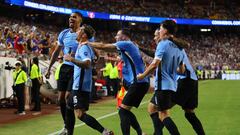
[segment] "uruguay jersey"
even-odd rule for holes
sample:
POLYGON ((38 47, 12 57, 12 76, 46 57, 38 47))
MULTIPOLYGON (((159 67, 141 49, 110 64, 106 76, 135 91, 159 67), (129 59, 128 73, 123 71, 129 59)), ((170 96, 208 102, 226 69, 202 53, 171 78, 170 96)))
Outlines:
MULTIPOLYGON (((78 43, 76 39, 77 39, 77 34, 75 32, 71 32, 70 29, 66 29, 64 30, 59 34, 58 39, 58 44, 59 46, 63 46, 63 51, 64 55, 67 54, 74 53, 75 55, 78 45, 78 43)), ((66 61, 64 60, 63 64, 65 64, 73 66, 75 65, 71 62, 66 61)))
POLYGON ((179 66, 181 62, 183 62, 184 57, 183 50, 180 50, 177 46, 177 45, 172 42, 171 41, 166 39, 167 40, 162 40, 157 46, 157 48, 155 54, 155 58, 153 59, 158 59, 162 61, 156 71, 155 80, 155 90, 169 90, 176 91, 177 87, 177 69, 179 66))
POLYGON ((194 80, 198 80, 195 72, 191 64, 190 63, 190 62, 186 53, 185 50, 183 50, 184 58, 183 62, 186 66, 186 70, 185 74, 180 76, 179 78, 182 79, 186 78, 187 77, 188 77, 194 80))
POLYGON ((116 46, 118 50, 121 55, 121 58, 124 62, 123 68, 122 70, 123 78, 126 82, 129 85, 135 82, 149 82, 149 78, 147 77, 146 77, 142 80, 137 80, 136 76, 140 73, 143 73, 145 69, 145 66, 142 59, 139 49, 133 42, 129 41, 119 41, 115 43, 115 47, 116 46))
MULTIPOLYGON (((89 68, 88 69, 82 68, 76 65, 74 65, 74 72, 73 85, 72 89, 74 90, 78 90, 87 92, 91 92, 92 86, 92 66, 89 68)), ((75 55, 75 59, 80 61, 84 61, 88 60, 92 61, 94 57, 95 57, 94 52, 90 46, 86 45, 79 45, 79 47, 78 47, 75 55)))

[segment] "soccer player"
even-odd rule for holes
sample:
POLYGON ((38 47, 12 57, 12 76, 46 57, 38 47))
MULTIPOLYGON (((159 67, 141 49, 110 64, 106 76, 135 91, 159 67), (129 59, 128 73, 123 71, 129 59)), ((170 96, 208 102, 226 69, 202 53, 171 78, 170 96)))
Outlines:
MULTIPOLYGON (((155 113, 156 112, 158 108, 160 120, 161 120, 163 124, 159 125, 158 125, 159 130, 162 130, 163 126, 164 125, 172 135, 178 135, 180 134, 177 128, 177 127, 173 121, 170 117, 170 110, 173 105, 172 98, 172 97, 176 91, 177 87, 177 82, 176 78, 177 74, 177 70, 182 73, 184 70, 183 57, 184 59, 183 51, 174 43, 168 39, 170 36, 175 34, 177 30, 176 26, 177 27, 175 22, 171 20, 165 20, 167 21, 163 21, 160 27, 159 34, 159 40, 162 40, 158 43, 157 48, 155 53, 155 57, 153 61, 142 74, 138 74, 137 79, 141 80, 151 73, 157 68, 155 76, 155 92, 153 97, 151 101, 154 104, 158 106, 156 107, 151 107, 152 111, 155 109, 155 113)), ((158 126, 156 124, 153 120, 154 126, 158 126)), ((155 134, 162 134, 160 133, 156 133, 156 131, 155 130, 155 134)), ((154 117, 158 116, 156 113, 154 117)), ((156 123, 160 124, 159 122, 156 123)), ((156 118, 153 119, 156 120, 156 118)))
MULTIPOLYGON (((57 59, 60 52, 62 49, 64 54, 72 54, 73 56, 77 49, 78 45, 78 43, 76 39, 77 37, 76 31, 79 29, 83 19, 82 14, 75 12, 70 15, 69 22, 69 28, 64 30, 59 34, 58 39, 58 44, 53 54, 52 55, 48 69, 46 74, 46 78, 49 78, 52 65, 54 64, 57 59)), ((67 61, 64 60, 63 64, 61 67, 59 75, 59 79, 57 85, 59 93, 58 99, 60 106, 62 116, 64 123, 64 128, 62 132, 64 134, 66 134, 67 130, 66 119, 65 121, 66 111, 66 99, 72 89, 74 66, 75 65, 71 62, 67 61)), ((73 113, 73 115, 70 115, 75 118, 73 113)))
MULTIPOLYGON (((75 58, 70 55, 72 54, 65 54, 64 57, 65 60, 74 63, 74 76, 72 90, 67 102, 68 107, 75 110, 75 112, 78 118, 79 119, 85 123, 90 127, 98 131, 104 135, 113 135, 113 132, 108 130, 101 125, 97 120, 85 112, 89 110, 90 95, 92 88, 92 63, 95 56, 94 51, 88 44, 80 44, 87 41, 92 38, 93 34, 94 35, 95 31, 92 27, 87 25, 83 25, 78 32, 78 35, 79 45, 75 55, 75 58)), ((74 125, 68 125, 70 126, 72 130, 68 130, 68 135, 72 135, 73 133, 74 125)))
MULTIPOLYGON (((186 67, 186 71, 184 76, 181 76, 179 80, 178 79, 178 84, 177 91, 173 97, 174 102, 181 106, 185 112, 185 116, 192 126, 197 134, 200 135, 204 135, 205 133, 203 129, 202 125, 200 121, 197 117, 194 111, 198 104, 198 84, 197 80, 198 80, 194 70, 191 65, 189 60, 184 50, 184 58, 183 63, 184 63, 186 67)), ((162 135, 162 128, 158 128, 163 126, 161 122, 158 118, 158 113, 152 108, 157 108, 156 104, 150 103, 149 102, 148 110, 154 124, 154 135, 162 135)), ((173 42, 175 42, 175 44, 179 45, 184 48, 189 47, 188 43, 186 41, 182 41, 178 39, 173 39, 173 42)), ((154 57, 154 52, 155 51, 144 48, 140 48, 141 52, 142 51, 151 57, 154 57)), ((154 39, 157 44, 159 41, 159 30, 157 29, 154 34, 154 39)))
POLYGON ((130 126, 132 126, 136 131, 138 135, 142 135, 143 133, 141 128, 137 120, 135 115, 131 112, 131 108, 134 107, 138 108, 138 107, 144 96, 147 92, 149 88, 149 79, 150 78, 146 77, 139 81, 137 79, 137 74, 141 73, 143 72, 145 68, 139 49, 136 44, 133 43, 130 38, 130 33, 128 29, 121 29, 123 30, 119 30, 115 38, 117 42, 114 44, 105 44, 96 42, 92 42, 88 43, 92 47, 110 52, 117 52, 117 51, 121 54, 121 58, 124 62, 124 66, 122 70, 125 87, 128 91, 123 100, 119 110, 119 114, 121 122, 121 126, 122 134, 125 135, 130 135, 130 126))
POLYGON ((174 102, 177 104, 181 106, 185 113, 185 117, 189 122, 192 126, 195 131, 198 135, 205 135, 205 133, 202 125, 200 120, 197 117, 194 111, 195 107, 196 109, 198 105, 198 80, 194 70, 192 66, 191 65, 186 53, 184 52, 184 59, 183 61, 185 65, 186 69, 186 70, 183 76, 180 76, 180 80, 179 78, 178 83, 177 91, 173 98, 174 102))

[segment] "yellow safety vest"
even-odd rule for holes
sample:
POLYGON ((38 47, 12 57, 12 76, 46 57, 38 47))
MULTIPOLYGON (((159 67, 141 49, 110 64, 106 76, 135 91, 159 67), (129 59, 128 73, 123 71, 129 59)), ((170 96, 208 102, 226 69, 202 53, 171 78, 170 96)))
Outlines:
POLYGON ((106 63, 106 66, 103 72, 103 75, 104 77, 109 76, 112 69, 113 68, 111 63, 106 63))
POLYGON ((35 64, 33 64, 31 68, 30 77, 32 79, 40 78, 42 75, 41 76, 41 71, 39 67, 35 64))
POLYGON ((21 69, 18 71, 14 71, 13 74, 13 80, 14 78, 13 82, 16 78, 16 82, 15 80, 14 85, 16 85, 24 83, 27 81, 27 76, 26 72, 21 69), (18 72, 19 74, 17 77, 18 72), (22 73, 19 73, 20 72, 22 73))
POLYGON ((55 80, 58 80, 59 78, 60 69, 63 63, 60 63, 60 66, 59 64, 55 72, 55 80))
POLYGON ((116 65, 111 71, 110 74, 110 79, 117 79, 119 77, 118 73, 118 69, 116 65))

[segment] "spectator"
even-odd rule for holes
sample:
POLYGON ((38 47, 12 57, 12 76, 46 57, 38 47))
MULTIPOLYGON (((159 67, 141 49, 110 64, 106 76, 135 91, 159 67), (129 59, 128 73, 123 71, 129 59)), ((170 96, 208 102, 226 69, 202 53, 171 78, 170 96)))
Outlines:
POLYGON ((17 36, 14 41, 14 47, 18 55, 19 54, 23 54, 23 53, 25 49, 24 44, 25 44, 24 41, 24 37, 23 36, 24 34, 22 30, 20 30, 17 36))
POLYGON ((42 50, 41 49, 41 54, 43 54, 45 59, 47 59, 47 57, 49 53, 49 48, 51 48, 50 37, 50 36, 47 32, 47 35, 46 33, 44 39, 40 41, 40 47, 42 50))

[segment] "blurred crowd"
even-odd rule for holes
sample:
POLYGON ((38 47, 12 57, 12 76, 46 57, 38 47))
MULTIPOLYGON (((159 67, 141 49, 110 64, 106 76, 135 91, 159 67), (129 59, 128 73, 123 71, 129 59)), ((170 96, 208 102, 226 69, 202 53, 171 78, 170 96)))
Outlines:
MULTIPOLYGON (((57 44, 57 36, 61 29, 52 26, 40 25, 32 25, 23 21, 19 20, 13 20, 2 17, 0 17, 1 24, 0 25, 0 56, 11 56, 11 51, 15 51, 18 54, 24 54, 31 53, 35 55, 40 55, 45 57, 45 59, 49 59, 54 49, 57 44)), ((220 34, 213 33, 206 35, 207 34, 197 35, 179 35, 178 37, 186 40, 191 43, 191 48, 186 50, 189 57, 192 63, 195 68, 204 69, 220 70, 225 69, 240 69, 240 51, 239 36, 237 33, 227 34, 222 33, 220 34)), ((153 40, 153 32, 141 32, 137 31, 132 33, 132 40, 140 46, 155 50, 156 45, 153 40)), ((95 39, 97 41, 102 41, 107 43, 111 43, 115 42, 114 37, 116 34, 116 32, 104 31, 97 31, 95 39)), ((143 55, 146 64, 150 64, 152 58, 143 55)), ((101 57, 108 57, 106 53, 101 52, 101 57)), ((116 55, 106 59, 116 58, 116 55)))
POLYGON ((0 18, 0 23, 1 21, 0 28, 0 50, 9 50, 6 52, 0 54, 3 55, 13 55, 13 58, 15 54, 19 55, 31 53, 31 54, 49 56, 47 55, 51 54, 54 49, 55 44, 56 46, 57 34, 58 29, 52 26, 49 26, 38 24, 31 25, 30 23, 27 23, 22 20, 18 20, 1 17, 0 18), (12 51, 17 53, 11 53, 12 51))
POLYGON ((191 60, 194 67, 198 67, 201 69, 223 70, 234 69, 240 69, 240 56, 239 51, 240 53, 239 35, 235 34, 222 34, 220 35, 213 34, 209 35, 189 35, 179 36, 185 39, 191 43, 191 48, 186 51, 188 55, 191 60))
POLYGON ((207 1, 204 3, 197 3, 197 1, 187 0, 181 2, 172 0, 174 2, 166 2, 162 1, 154 2, 141 1, 131 0, 117 0, 119 1, 113 0, 84 0, 68 1, 68 2, 61 0, 34 0, 30 0, 38 3, 49 4, 58 6, 62 6, 68 8, 75 8, 84 10, 88 10, 97 12, 101 12, 119 14, 137 15, 152 16, 169 17, 192 18, 218 19, 240 19, 240 14, 239 3, 235 1, 225 1, 222 3, 213 0, 207 1))

